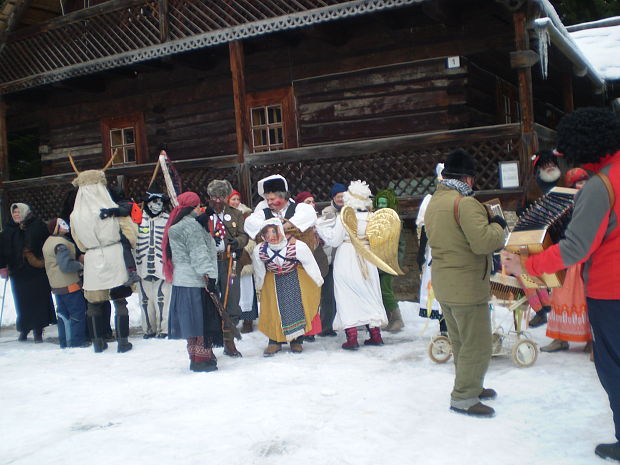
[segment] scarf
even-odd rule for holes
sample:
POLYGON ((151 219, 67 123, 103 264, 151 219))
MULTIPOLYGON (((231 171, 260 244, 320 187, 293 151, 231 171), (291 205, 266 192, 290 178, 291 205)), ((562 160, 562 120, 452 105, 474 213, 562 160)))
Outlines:
POLYGON ((474 195, 474 192, 469 185, 462 181, 455 179, 444 179, 440 181, 439 180, 439 184, 443 185, 451 189, 456 190, 462 195, 466 197, 474 195))

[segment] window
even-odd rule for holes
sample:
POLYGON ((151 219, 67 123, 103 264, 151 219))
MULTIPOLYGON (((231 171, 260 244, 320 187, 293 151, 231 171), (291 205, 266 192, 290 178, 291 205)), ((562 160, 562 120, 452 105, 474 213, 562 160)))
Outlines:
POLYGON ((498 78, 497 83, 497 114, 498 122, 507 124, 520 122, 520 106, 519 102, 518 91, 516 87, 498 78))
POLYGON ((104 158, 106 162, 113 156, 113 165, 141 163, 147 161, 147 147, 144 128, 144 120, 142 114, 134 114, 121 117, 109 118, 102 121, 102 134, 104 158))
POLYGON ((274 90, 246 95, 246 102, 249 114, 249 140, 252 146, 252 153, 265 152, 297 147, 297 131, 295 122, 293 97, 292 88, 274 90))

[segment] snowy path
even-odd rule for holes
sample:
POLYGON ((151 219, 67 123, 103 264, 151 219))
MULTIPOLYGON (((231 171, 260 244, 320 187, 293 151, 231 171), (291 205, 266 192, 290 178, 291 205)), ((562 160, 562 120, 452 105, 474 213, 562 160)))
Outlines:
MULTIPOLYGON (((213 373, 189 373, 184 341, 131 339, 135 350, 117 355, 114 342, 106 353, 95 355, 90 348, 61 350, 53 344, 17 343, 15 330, 4 328, 0 335, 0 463, 20 465, 178 464, 225 465, 248 464, 342 464, 569 465, 605 463, 592 454, 597 442, 613 440, 613 426, 607 400, 581 344, 573 344, 569 352, 541 355, 534 366, 519 370, 508 357, 493 358, 486 384, 499 392, 498 399, 489 403, 498 410, 495 419, 475 419, 449 412, 448 404, 453 376, 453 363, 434 364, 425 353, 435 322, 420 336, 425 320, 418 318, 416 304, 400 303, 408 327, 396 335, 384 334, 385 347, 362 347, 357 353, 340 350, 344 335, 304 344, 304 354, 294 355, 286 350, 267 360, 261 356, 267 339, 255 331, 238 343, 243 359, 225 358, 217 348, 220 371, 213 373)), ((537 343, 547 343, 542 327, 531 332, 537 343)), ((132 321, 137 322, 136 308, 132 306, 132 321)))

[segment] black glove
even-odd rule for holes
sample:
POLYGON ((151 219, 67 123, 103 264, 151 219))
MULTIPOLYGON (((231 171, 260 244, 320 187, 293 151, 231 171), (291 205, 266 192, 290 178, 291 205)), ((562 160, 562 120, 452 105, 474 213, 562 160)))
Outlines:
POLYGON ((227 248, 229 245, 232 252, 236 251, 239 247, 238 241, 235 239, 227 237, 226 240, 226 244, 227 248))
POLYGON ((503 218, 499 215, 497 215, 495 216, 489 220, 489 223, 495 223, 499 225, 504 229, 507 227, 507 224, 504 218, 503 218))
POLYGON ((115 207, 116 208, 104 208, 100 209, 100 215, 99 215, 101 219, 105 219, 111 216, 119 216, 119 208, 115 207))
POLYGON ((205 213, 207 216, 211 216, 215 214, 215 210, 209 205, 205 208, 205 213))
POLYGON ((220 292, 219 291, 216 284, 216 279, 205 276, 207 290, 210 292, 218 294, 220 292))
POLYGON ((208 232, 209 230, 209 215, 205 214, 207 213, 203 213, 196 217, 196 221, 200 223, 208 232))
POLYGON ((214 236, 213 238, 215 242, 216 246, 219 246, 222 240, 222 238, 218 236, 214 236))

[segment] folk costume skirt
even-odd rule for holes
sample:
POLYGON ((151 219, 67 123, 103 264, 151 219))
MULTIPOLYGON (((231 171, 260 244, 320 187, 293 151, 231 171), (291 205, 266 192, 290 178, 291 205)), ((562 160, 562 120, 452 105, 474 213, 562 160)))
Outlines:
POLYGON ((188 339, 198 337, 204 337, 204 343, 206 348, 223 346, 222 322, 213 302, 205 289, 200 287, 185 287, 173 285, 170 302, 168 334, 169 339, 188 339))
POLYGON ((267 271, 261 293, 260 304, 260 313, 258 325, 258 329, 270 339, 277 342, 285 343, 305 333, 311 332, 319 321, 318 314, 318 309, 320 302, 320 289, 308 275, 302 267, 298 266, 295 271, 288 273, 296 275, 284 279, 276 279, 276 275, 272 272, 267 271), (299 306, 303 307, 303 316, 300 326, 301 334, 285 336, 282 326, 282 318, 281 313, 297 309, 287 308, 289 306, 299 306), (296 303, 292 298, 287 298, 286 294, 293 295, 298 291, 292 288, 283 288, 297 285, 300 298, 296 303))
POLYGON ((548 316, 546 336, 551 338, 574 342, 586 342, 591 340, 592 338, 588 316, 583 281, 581 277, 581 265, 576 265, 568 267, 563 287, 552 290, 551 301, 551 305, 552 309, 548 316))

